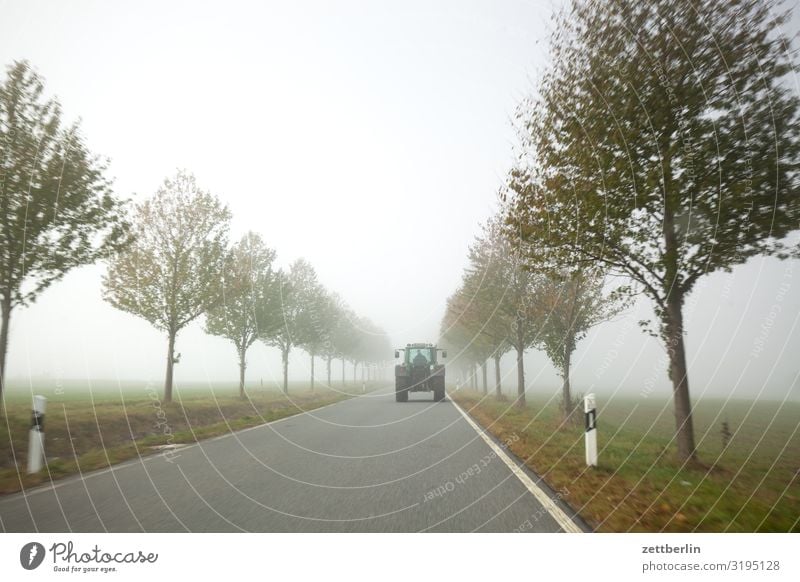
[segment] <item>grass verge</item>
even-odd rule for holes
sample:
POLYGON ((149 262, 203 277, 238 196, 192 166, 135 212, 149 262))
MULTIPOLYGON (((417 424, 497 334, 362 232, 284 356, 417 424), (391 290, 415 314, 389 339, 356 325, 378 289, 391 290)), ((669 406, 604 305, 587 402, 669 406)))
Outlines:
POLYGON ((707 467, 686 469, 676 461, 672 440, 671 409, 668 402, 641 402, 619 399, 599 409, 598 426, 599 468, 585 467, 582 416, 579 423, 563 424, 556 404, 536 401, 521 409, 475 392, 457 391, 449 394, 480 424, 501 440, 511 443, 509 448, 539 475, 597 531, 606 532, 795 532, 800 531, 800 407, 797 403, 699 402, 694 411, 700 461, 707 467), (723 438, 720 419, 727 423, 730 434, 723 438))

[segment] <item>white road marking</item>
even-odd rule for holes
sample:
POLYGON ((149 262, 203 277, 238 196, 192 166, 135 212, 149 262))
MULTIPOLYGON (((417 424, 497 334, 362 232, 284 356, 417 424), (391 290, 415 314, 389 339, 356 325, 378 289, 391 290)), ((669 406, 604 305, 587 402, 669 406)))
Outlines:
POLYGON ((583 533, 582 529, 536 484, 505 452, 501 447, 490 438, 482 428, 478 426, 462 408, 451 398, 451 402, 464 418, 494 452, 508 467, 559 525, 566 533, 583 533))

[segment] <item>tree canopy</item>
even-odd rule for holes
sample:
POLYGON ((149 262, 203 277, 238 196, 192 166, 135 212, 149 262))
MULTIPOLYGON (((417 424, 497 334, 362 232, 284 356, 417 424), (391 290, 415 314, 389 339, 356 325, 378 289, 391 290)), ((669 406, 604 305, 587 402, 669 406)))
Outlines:
POLYGON ((59 102, 44 96, 44 81, 25 61, 12 63, 8 68, 5 80, 0 85, 0 314, 0 395, 4 384, 11 312, 16 307, 31 303, 47 288, 75 267, 92 263, 124 247, 128 240, 124 201, 114 195, 110 181, 106 176, 108 162, 89 152, 78 123, 63 124, 59 102))

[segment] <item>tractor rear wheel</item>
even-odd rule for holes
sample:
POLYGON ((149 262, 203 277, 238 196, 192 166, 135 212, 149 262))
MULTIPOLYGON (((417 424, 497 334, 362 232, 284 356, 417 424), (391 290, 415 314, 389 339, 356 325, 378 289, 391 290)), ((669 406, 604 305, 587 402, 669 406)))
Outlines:
POLYGON ((401 377, 396 377, 396 402, 408 402, 408 388, 406 379, 401 377))
POLYGON ((445 400, 445 389, 444 378, 433 378, 433 387, 434 401, 437 402, 445 400))

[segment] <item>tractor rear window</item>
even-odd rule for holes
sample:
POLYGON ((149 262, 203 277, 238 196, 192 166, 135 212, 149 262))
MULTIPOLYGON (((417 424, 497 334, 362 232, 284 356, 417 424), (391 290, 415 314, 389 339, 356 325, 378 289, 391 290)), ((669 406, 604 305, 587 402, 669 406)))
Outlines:
POLYGON ((430 348, 411 348, 409 351, 409 362, 413 364, 430 364, 432 361, 431 352, 430 348), (422 358, 424 358, 426 362, 422 362, 422 358))

